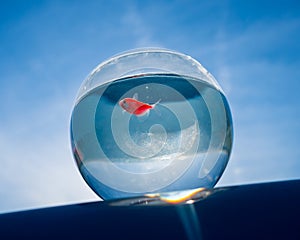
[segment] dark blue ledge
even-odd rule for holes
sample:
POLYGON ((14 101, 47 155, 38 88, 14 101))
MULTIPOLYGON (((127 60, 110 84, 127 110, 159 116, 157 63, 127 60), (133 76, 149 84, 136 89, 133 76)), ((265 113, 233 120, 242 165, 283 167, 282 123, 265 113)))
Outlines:
POLYGON ((300 180, 278 182, 247 185, 219 189, 204 199, 192 204, 153 206, 111 206, 109 202, 96 202, 48 208, 4 214, 0 214, 0 239, 125 239, 300 239, 300 180))

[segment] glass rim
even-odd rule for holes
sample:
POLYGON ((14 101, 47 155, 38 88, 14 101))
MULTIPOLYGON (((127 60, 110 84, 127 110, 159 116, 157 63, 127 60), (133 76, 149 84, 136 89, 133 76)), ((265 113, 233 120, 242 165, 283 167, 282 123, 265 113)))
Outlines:
MULTIPOLYGON (((212 85, 216 88, 223 93, 222 89, 214 77, 207 69, 202 66, 202 64, 189 55, 173 50, 165 48, 157 47, 143 47, 141 48, 135 48, 124 51, 116 54, 98 64, 87 76, 82 83, 76 96, 75 103, 84 96, 88 92, 94 88, 107 83, 111 81, 116 80, 122 76, 113 77, 99 82, 91 86, 86 84, 89 80, 93 79, 93 77, 107 66, 123 59, 127 57, 136 55, 136 56, 144 54, 147 56, 149 54, 162 53, 167 55, 167 54, 179 57, 191 66, 198 70, 197 74, 202 74, 202 77, 195 76, 190 72, 183 74, 175 71, 175 69, 158 69, 164 71, 164 73, 172 73, 184 76, 198 78, 212 85)), ((161 73, 159 72, 152 72, 155 73, 161 73)), ((131 76, 130 73, 127 77, 131 76)), ((172 64, 170 62, 170 67, 172 64)))

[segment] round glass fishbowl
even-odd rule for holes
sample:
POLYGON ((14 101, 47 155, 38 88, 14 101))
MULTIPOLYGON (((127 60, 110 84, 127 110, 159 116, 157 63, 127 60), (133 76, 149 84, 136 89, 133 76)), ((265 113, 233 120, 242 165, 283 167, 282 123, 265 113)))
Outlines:
POLYGON ((139 49, 117 55, 100 64, 89 74, 80 87, 71 116, 71 141, 73 154, 81 174, 89 186, 104 200, 108 200, 161 193, 179 192, 205 188, 212 188, 220 178, 228 162, 232 146, 233 131, 231 114, 228 103, 221 88, 213 76, 199 63, 189 56, 170 50, 150 49, 139 49))

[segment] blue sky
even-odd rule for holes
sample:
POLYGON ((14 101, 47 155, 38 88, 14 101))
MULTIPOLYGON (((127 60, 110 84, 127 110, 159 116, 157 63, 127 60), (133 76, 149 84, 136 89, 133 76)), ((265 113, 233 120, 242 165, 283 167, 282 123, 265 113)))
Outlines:
POLYGON ((275 1, 262 0, 248 1, 227 0, 223 1, 149 1, 69 1, 47 0, 26 1, 1 1, 0 16, 0 160, 1 165, 0 180, 0 213, 19 210, 98 200, 98 198, 89 188, 79 174, 71 154, 69 136, 69 122, 74 100, 81 83, 89 72, 99 63, 120 52, 134 48, 151 46, 169 48, 192 56, 211 72, 219 82, 228 98, 232 110, 234 125, 234 146, 229 164, 218 186, 296 179, 300 179, 300 150, 299 146, 300 126, 300 107, 299 103, 300 75, 300 4, 297 0, 275 1))

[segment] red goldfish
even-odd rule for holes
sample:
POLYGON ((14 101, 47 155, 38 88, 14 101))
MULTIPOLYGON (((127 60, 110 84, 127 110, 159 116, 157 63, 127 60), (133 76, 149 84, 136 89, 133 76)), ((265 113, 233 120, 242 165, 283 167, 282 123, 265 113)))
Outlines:
POLYGON ((125 98, 121 100, 120 99, 119 105, 126 111, 131 114, 138 115, 136 116, 141 116, 149 112, 149 110, 153 109, 159 102, 159 101, 154 104, 148 104, 137 100, 135 95, 133 98, 125 98))

